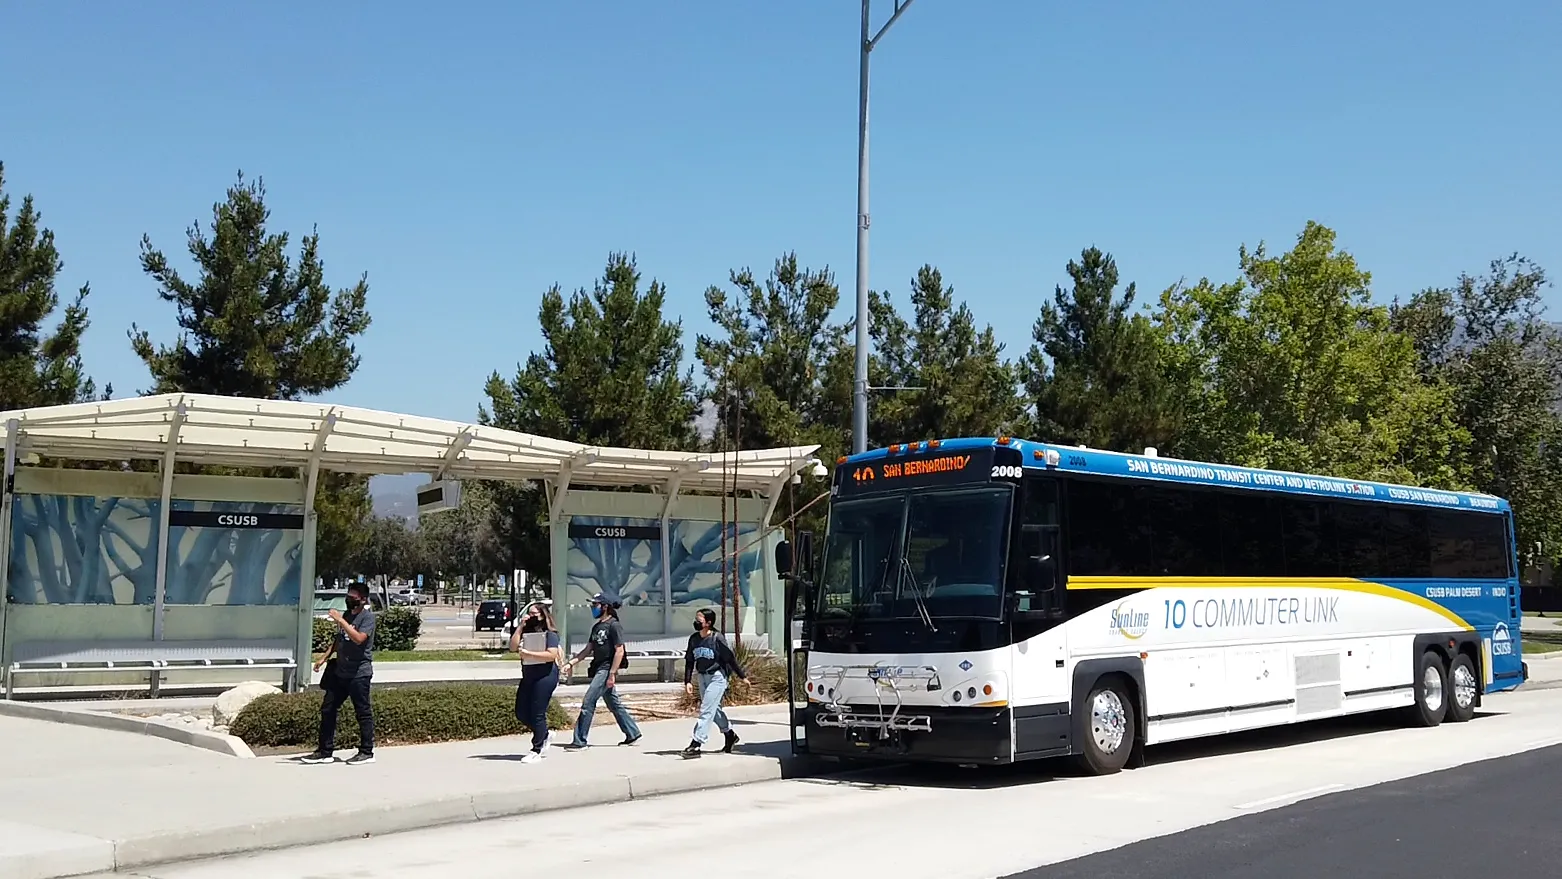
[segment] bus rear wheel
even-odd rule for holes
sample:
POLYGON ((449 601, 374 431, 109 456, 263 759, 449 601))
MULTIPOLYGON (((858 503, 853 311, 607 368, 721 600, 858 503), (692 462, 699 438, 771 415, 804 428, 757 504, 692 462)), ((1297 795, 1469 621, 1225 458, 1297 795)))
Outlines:
POLYGON ((1427 650, 1421 654, 1417 664, 1416 678, 1413 687, 1415 702, 1411 709, 1413 724, 1422 727, 1433 727, 1439 725, 1447 714, 1448 698, 1447 676, 1441 656, 1435 651, 1427 650))
POLYGON ((1453 659, 1448 670, 1448 710, 1445 718, 1447 722, 1464 722, 1473 718, 1478 694, 1478 683, 1474 663, 1467 654, 1459 653, 1453 659))
POLYGON ((1118 772, 1126 765, 1135 743, 1136 725, 1133 704, 1122 687, 1110 681, 1097 684, 1089 693, 1083 707, 1086 714, 1086 733, 1081 754, 1075 759, 1086 773, 1093 775, 1104 775, 1118 772))

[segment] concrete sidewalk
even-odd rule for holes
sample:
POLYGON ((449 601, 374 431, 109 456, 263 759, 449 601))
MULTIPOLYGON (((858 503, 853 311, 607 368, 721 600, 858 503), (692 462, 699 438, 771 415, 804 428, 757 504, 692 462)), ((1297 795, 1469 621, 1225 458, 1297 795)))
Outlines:
POLYGON ((622 735, 611 722, 593 727, 593 748, 577 753, 557 749, 539 765, 517 761, 529 748, 529 736, 377 749, 378 762, 369 766, 305 766, 291 757, 234 758, 147 737, 0 716, 0 862, 0 875, 9 879, 47 879, 254 850, 333 841, 391 832, 778 779, 800 769, 789 756, 785 708, 730 709, 742 742, 732 756, 714 752, 691 762, 676 754, 689 740, 693 719, 642 723, 644 737, 635 747, 616 746, 622 735))

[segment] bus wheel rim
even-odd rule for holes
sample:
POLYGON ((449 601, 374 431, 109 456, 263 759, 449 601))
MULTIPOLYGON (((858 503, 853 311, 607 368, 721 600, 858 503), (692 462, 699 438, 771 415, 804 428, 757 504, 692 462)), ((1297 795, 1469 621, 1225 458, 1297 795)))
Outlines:
POLYGON ((1126 723, 1122 700, 1114 690, 1103 690, 1094 696, 1091 706, 1092 733, 1095 743, 1104 753, 1113 753, 1120 747, 1126 734, 1126 723))
POLYGON ((1434 711, 1442 706, 1443 698, 1443 683, 1438 669, 1434 666, 1428 666, 1423 673, 1423 701, 1427 708, 1434 711))
POLYGON ((1473 672, 1468 666, 1460 665, 1453 670, 1453 690, 1456 703, 1461 709, 1467 708, 1474 704, 1477 687, 1473 672))

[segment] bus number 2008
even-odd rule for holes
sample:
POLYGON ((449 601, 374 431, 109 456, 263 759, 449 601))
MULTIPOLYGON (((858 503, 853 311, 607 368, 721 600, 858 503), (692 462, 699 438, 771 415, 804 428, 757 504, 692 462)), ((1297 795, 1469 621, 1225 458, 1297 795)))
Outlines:
POLYGON ((995 479, 1004 478, 1009 478, 1018 479, 1022 477, 1022 466, 1016 466, 1000 465, 991 467, 991 478, 995 479))

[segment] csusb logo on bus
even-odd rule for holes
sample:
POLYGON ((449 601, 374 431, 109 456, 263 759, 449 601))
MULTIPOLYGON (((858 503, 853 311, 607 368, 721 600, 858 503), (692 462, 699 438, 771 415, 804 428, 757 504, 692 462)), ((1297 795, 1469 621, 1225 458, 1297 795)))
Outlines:
POLYGON ((1128 602, 1124 601, 1110 611, 1109 630, 1129 639, 1138 639, 1146 633, 1150 624, 1150 613, 1123 606, 1128 602))
POLYGON ((1505 623, 1497 623, 1493 631, 1492 640, 1492 649, 1493 655, 1511 655, 1514 650, 1509 628, 1505 623))

